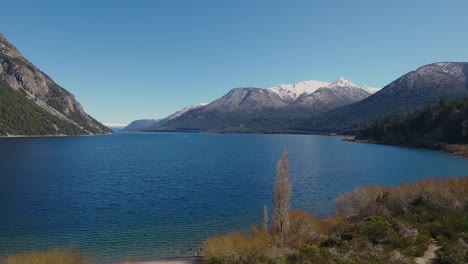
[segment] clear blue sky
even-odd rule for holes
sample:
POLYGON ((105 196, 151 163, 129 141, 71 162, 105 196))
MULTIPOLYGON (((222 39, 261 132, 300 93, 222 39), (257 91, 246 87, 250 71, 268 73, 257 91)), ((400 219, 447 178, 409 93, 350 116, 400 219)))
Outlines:
POLYGON ((127 123, 135 119, 164 117, 185 106, 200 102, 210 102, 235 87, 255 86, 264 88, 275 85, 313 79, 331 82, 341 75, 359 84, 381 87, 407 72, 425 64, 441 61, 468 61, 468 0, 362 1, 228 0, 85 1, 2 1, 0 30, 30 61, 75 95, 87 112, 102 122, 127 123))

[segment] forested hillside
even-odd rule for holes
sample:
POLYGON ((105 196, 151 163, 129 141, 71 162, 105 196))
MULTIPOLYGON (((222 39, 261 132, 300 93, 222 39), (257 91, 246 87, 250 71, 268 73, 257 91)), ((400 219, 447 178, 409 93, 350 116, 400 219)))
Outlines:
POLYGON ((442 100, 439 104, 408 115, 386 118, 375 122, 367 128, 360 130, 356 136, 355 140, 367 140, 385 144, 398 145, 405 145, 430 148, 445 148, 447 144, 468 144, 468 96, 464 99, 449 102, 442 100))
POLYGON ((0 83, 0 136, 11 135, 74 135, 83 134, 84 132, 76 126, 48 112, 34 103, 33 101, 26 98, 21 92, 10 89, 0 83))

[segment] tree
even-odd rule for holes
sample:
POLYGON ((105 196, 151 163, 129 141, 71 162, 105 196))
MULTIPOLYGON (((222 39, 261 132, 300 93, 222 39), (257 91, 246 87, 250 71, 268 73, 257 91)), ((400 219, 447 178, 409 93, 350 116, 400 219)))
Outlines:
POLYGON ((264 211, 263 209, 264 216, 263 223, 263 227, 266 232, 268 232, 269 228, 269 223, 268 208, 265 204, 264 206, 264 211))
POLYGON ((274 233, 280 241, 284 241, 288 234, 290 225, 289 212, 291 195, 292 191, 292 186, 290 181, 289 172, 289 165, 287 152, 288 151, 284 150, 281 158, 278 162, 277 169, 277 176, 275 185, 274 190, 274 199, 273 222, 273 231, 274 233))

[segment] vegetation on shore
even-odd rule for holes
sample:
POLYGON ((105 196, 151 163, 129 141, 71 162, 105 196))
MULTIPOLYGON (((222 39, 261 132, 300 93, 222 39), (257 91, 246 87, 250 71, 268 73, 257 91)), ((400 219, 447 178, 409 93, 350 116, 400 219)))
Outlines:
MULTIPOLYGON (((326 218, 321 218, 307 212, 290 210, 290 201, 292 189, 288 168, 287 154, 285 152, 278 164, 271 223, 268 214, 268 209, 264 207, 264 220, 262 225, 254 226, 249 233, 234 232, 209 238, 204 242, 203 261, 207 263, 279 263, 329 263, 346 264, 369 263, 388 263, 393 264, 416 263, 416 258, 422 257, 429 248, 437 249, 435 263, 442 264, 468 263, 468 177, 422 180, 412 184, 403 184, 397 187, 375 186, 359 187, 336 198, 337 212, 326 218)), ((0 263, 11 264, 41 264, 46 263, 69 264, 88 264, 93 263, 90 258, 72 250, 56 248, 45 251, 33 251, 9 256, 0 263)))
POLYGON ((425 109, 408 115, 389 118, 385 118, 375 122, 367 128, 360 130, 355 138, 356 141, 363 140, 385 144, 394 145, 400 145, 421 147, 433 149, 439 149, 463 155, 468 156, 468 96, 467 98, 450 102, 442 101, 437 105, 425 109))
POLYGON ((429 245, 435 243, 441 247, 437 254, 437 263, 468 263, 468 177, 463 178, 433 179, 423 180, 413 184, 404 184, 397 187, 371 186, 357 188, 351 192, 340 196, 336 199, 338 212, 327 218, 321 218, 303 211, 288 211, 288 231, 278 231, 274 224, 253 227, 251 232, 245 233, 234 232, 209 238, 204 243, 205 263, 396 263, 415 263, 415 258, 423 256, 429 245))
POLYGON ((7 256, 5 263, 8 264, 71 264, 92 264, 91 260, 86 256, 74 251, 70 249, 55 248, 50 250, 42 251, 31 251, 19 254, 7 256))

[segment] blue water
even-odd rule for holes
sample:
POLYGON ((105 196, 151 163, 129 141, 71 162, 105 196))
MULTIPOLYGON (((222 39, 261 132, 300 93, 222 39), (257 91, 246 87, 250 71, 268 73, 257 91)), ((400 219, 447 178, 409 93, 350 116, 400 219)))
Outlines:
POLYGON ((131 257, 148 258, 166 256, 193 255, 207 236, 235 229, 248 230, 252 224, 261 222, 264 204, 271 206, 276 163, 284 147, 288 148, 293 186, 292 207, 326 215, 334 211, 333 198, 360 185, 376 184, 395 185, 428 177, 468 176, 468 159, 434 151, 377 145, 342 142, 341 138, 306 135, 251 135, 164 133, 118 133, 110 136, 47 138, 16 138, 0 139, 0 255, 32 249, 43 249, 55 246, 73 247, 103 260, 131 257))

